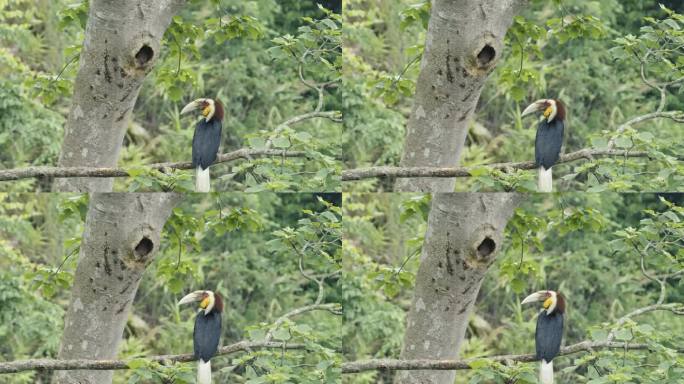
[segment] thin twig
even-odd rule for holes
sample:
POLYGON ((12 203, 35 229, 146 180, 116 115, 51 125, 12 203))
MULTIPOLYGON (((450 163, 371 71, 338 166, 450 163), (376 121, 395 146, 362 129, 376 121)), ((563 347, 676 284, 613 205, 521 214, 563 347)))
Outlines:
POLYGON ((423 55, 422 53, 417 55, 413 58, 413 59, 408 62, 398 76, 394 79, 389 88, 394 88, 395 85, 401 80, 408 69, 420 59, 421 59, 423 55))
POLYGON ((56 81, 60 78, 62 74, 70 64, 72 64, 74 60, 80 57, 80 53, 75 55, 62 67, 62 68, 55 78, 51 80, 51 82, 55 82, 56 81))
POLYGON ((179 42, 175 37, 174 40, 175 41, 179 52, 178 54, 178 58, 177 71, 175 76, 177 77, 179 75, 181 67, 181 61, 182 51, 181 46, 179 42))

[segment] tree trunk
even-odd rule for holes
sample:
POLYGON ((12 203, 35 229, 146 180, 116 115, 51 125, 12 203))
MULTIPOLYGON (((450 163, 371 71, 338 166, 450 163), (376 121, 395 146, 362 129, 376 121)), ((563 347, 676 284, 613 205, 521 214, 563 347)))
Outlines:
MULTIPOLYGON (((426 166, 437 167, 457 166, 467 134, 469 122, 478 102, 481 90, 488 76, 502 55, 504 36, 514 16, 522 6, 523 0, 433 0, 432 7, 421 65, 421 71, 417 82, 414 103, 407 127, 407 133, 401 163, 402 167, 426 166)), ((399 191, 449 192, 454 190, 455 178, 403 178, 396 182, 395 189, 399 191)))
MULTIPOLYGON (((469 194, 451 193, 434 195, 428 222, 412 304, 407 317, 407 323, 401 359, 454 359, 458 357, 460 345, 464 337, 470 313, 479 291, 481 283, 503 242, 503 231, 515 208, 521 200, 521 194, 469 194)), ((395 382, 399 384, 453 384, 457 371, 417 371, 403 371, 397 375, 395 382)))
MULTIPOLYGON (((59 167, 77 166, 110 167, 116 166, 126 129, 142 83, 160 55, 160 41, 173 16, 185 2, 184 0, 91 0, 84 41, 80 57, 79 70, 75 83, 71 109, 67 120, 59 167)), ((107 192, 112 190, 113 178, 66 178, 56 180, 54 188, 60 191, 107 192)))
MULTIPOLYGON (((80 257, 73 284, 70 304, 65 320, 64 328, 58 359, 112 359, 116 357, 126 321, 142 275, 160 247, 160 233, 173 208, 181 197, 176 194, 127 194, 110 193, 91 195, 80 251, 80 257)), ((55 383, 110 383, 112 378, 112 371, 79 370, 75 371, 61 371, 55 374, 55 383)))

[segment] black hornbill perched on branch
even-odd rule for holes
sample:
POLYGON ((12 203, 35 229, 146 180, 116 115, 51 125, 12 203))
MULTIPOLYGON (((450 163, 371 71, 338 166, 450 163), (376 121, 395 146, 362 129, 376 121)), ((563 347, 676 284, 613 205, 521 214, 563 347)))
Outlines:
POLYGON ((216 159, 221 140, 222 122, 224 115, 224 111, 221 102, 217 99, 200 98, 193 101, 188 104, 179 113, 184 114, 194 110, 200 110, 203 117, 196 125, 193 137, 192 148, 192 165, 196 169, 195 192, 209 192, 210 188, 210 180, 209 167, 216 159))
POLYGON ((552 172, 551 167, 558 161, 563 141, 564 123, 566 112, 564 105, 560 100, 554 99, 540 99, 531 104, 522 112, 521 118, 536 112, 543 111, 543 114, 538 125, 535 142, 535 162, 539 168, 538 181, 538 192, 551 192, 553 188, 552 183, 552 172))
POLYGON ((553 291, 538 291, 526 297, 521 303, 524 304, 541 301, 544 307, 538 316, 535 334, 536 352, 537 359, 541 360, 540 367, 539 380, 541 384, 553 384, 554 380, 553 364, 552 361, 559 353, 563 332, 564 315, 565 307, 565 299, 559 292, 553 291))
POLYGON ((211 368, 210 359, 217 353, 221 331, 221 313, 223 309, 223 304, 221 296, 217 293, 210 291, 199 291, 195 291, 183 297, 178 303, 180 305, 195 302, 199 302, 199 310, 196 317, 193 332, 194 354, 198 360, 197 381, 198 384, 211 384, 211 368))

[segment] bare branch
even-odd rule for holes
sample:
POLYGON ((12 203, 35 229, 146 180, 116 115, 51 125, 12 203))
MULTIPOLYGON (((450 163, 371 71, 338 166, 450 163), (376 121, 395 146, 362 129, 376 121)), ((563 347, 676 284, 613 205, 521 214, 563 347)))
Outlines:
POLYGON ((308 280, 317 283, 318 287, 318 293, 314 304, 294 309, 278 318, 273 324, 265 336, 265 341, 270 341, 273 336, 273 332, 286 320, 294 316, 304 313, 316 310, 325 310, 337 315, 342 315, 340 303, 331 303, 321 304, 324 296, 324 285, 325 279, 334 275, 342 271, 334 271, 333 273, 327 274, 318 279, 308 274, 304 271, 303 264, 304 252, 309 243, 307 243, 301 251, 291 240, 287 240, 289 244, 298 255, 299 259, 298 263, 300 274, 308 280))
MULTIPOLYGON (((419 177, 472 177, 471 171, 478 170, 484 168, 506 172, 511 172, 515 170, 530 170, 538 168, 533 160, 524 162, 496 163, 486 165, 465 167, 396 167, 386 166, 363 168, 342 171, 342 181, 349 181, 358 180, 376 177, 394 177, 398 178, 419 177)), ((590 149, 586 148, 567 154, 561 155, 557 164, 571 162, 583 159, 592 161, 594 157, 608 157, 612 156, 633 157, 649 157, 649 152, 611 149, 590 149)), ((678 160, 684 161, 684 156, 678 156, 678 160)))
POLYGON ((607 337, 607 341, 611 341, 614 339, 616 330, 633 317, 647 313, 657 311, 669 311, 679 315, 681 315, 684 309, 684 305, 680 303, 670 303, 666 304, 659 303, 637 309, 625 315, 618 320, 613 328, 607 337))
MULTIPOLYGON (((129 364, 132 360, 92 360, 82 359, 68 360, 46 359, 32 359, 7 362, 0 362, 0 374, 5 373, 13 373, 30 370, 111 370, 130 369, 129 364)), ((266 348, 289 349, 303 349, 306 347, 301 344, 291 344, 276 342, 268 342, 266 341, 258 342, 241 341, 230 345, 219 348, 217 355, 224 355, 242 351, 248 351, 254 349, 266 348)), ((196 360, 194 354, 188 353, 189 354, 169 355, 162 355, 145 357, 144 359, 166 365, 179 362, 188 362, 196 360)))
POLYGON ((269 341, 272 339, 273 333, 284 321, 292 317, 305 313, 317 310, 324 310, 332 313, 336 315, 341 315, 341 310, 340 312, 341 305, 337 303, 328 303, 324 304, 314 304, 298 308, 295 309, 283 315, 276 320, 271 328, 266 335, 265 340, 269 341))
POLYGON ((318 112, 322 109, 324 100, 324 91, 327 86, 338 80, 320 84, 315 84, 310 82, 305 79, 303 71, 304 60, 311 51, 308 48, 304 53, 300 59, 300 63, 298 67, 298 75, 301 83, 307 87, 317 92, 318 96, 318 101, 314 112, 318 112))
MULTIPOLYGON (((292 125, 309 119, 316 118, 326 118, 334 122, 342 122, 341 115, 340 111, 323 111, 315 110, 315 111, 306 113, 292 117, 276 126, 273 131, 271 135, 273 136, 278 134, 286 128, 292 125)), ((266 143, 266 149, 270 148, 272 144, 272 140, 270 138, 266 143)))
MULTIPOLYGON (((377 359, 355 361, 342 364, 342 373, 355 373, 372 370, 466 370, 471 369, 470 363, 484 360, 506 364, 513 362, 530 362, 537 361, 536 354, 524 354, 522 355, 503 355, 461 360, 431 360, 427 359, 419 360, 377 359)), ((584 341, 565 347, 561 348, 559 356, 568 355, 583 352, 592 352, 597 349, 648 350, 648 344, 629 344, 618 342, 611 342, 607 341, 599 342, 584 341)), ((684 354, 684 348, 679 348, 676 352, 684 354)))
MULTIPOLYGON (((0 170, 0 181, 6 181, 37 177, 52 177, 57 178, 80 177, 129 177, 127 169, 118 167, 112 168, 70 167, 57 167, 41 166, 39 167, 31 167, 6 170, 0 170)), ((306 157, 306 153, 299 151, 288 151, 272 149, 248 149, 244 148, 223 154, 219 154, 214 164, 233 161, 240 159, 251 159, 252 157, 265 156, 306 157)), ((189 160, 185 162, 172 162, 151 164, 143 167, 166 173, 171 170, 178 169, 193 169, 192 164, 189 160)))
POLYGON ((666 297, 666 280, 662 280, 652 276, 646 271, 645 264, 646 251, 651 247, 652 243, 650 241, 642 251, 637 244, 632 244, 634 249, 639 253, 640 257, 640 268, 643 275, 648 279, 659 284, 660 288, 660 294, 658 299, 657 304, 662 304, 666 297))
POLYGON ((609 141, 607 145, 608 149, 612 149, 615 145, 616 136, 622 133, 629 127, 633 125, 641 122, 658 118, 667 118, 677 122, 684 122, 684 112, 680 111, 658 111, 638 116, 637 116, 620 125, 616 130, 613 136, 609 141))
POLYGON ((316 111, 307 113, 295 116, 278 125, 281 126, 289 126, 297 123, 302 121, 314 118, 326 118, 331 120, 335 122, 342 122, 341 115, 339 111, 316 111))
POLYGON ((643 83, 649 87, 659 92, 660 96, 660 102, 655 112, 635 117, 624 123, 617 128, 615 133, 608 143, 608 148, 612 149, 615 144, 616 136, 622 133, 627 127, 640 122, 656 118, 669 118, 678 122, 684 122, 684 113, 680 111, 663 111, 666 105, 667 89, 668 86, 676 84, 684 79, 684 78, 679 78, 667 83, 662 84, 659 86, 647 79, 645 71, 646 62, 652 51, 648 51, 643 58, 638 56, 635 52, 636 59, 640 62, 640 75, 643 83))
POLYGON ((684 81, 684 77, 682 77, 663 84, 663 86, 669 86, 677 84, 684 81))
POLYGON ((646 78, 645 71, 645 67, 646 61, 648 57, 651 53, 649 50, 642 59, 637 56, 640 62, 640 75, 643 82, 647 85, 660 93, 660 102, 658 107, 656 111, 660 112, 664 109, 666 101, 666 86, 660 87, 650 81, 646 78))

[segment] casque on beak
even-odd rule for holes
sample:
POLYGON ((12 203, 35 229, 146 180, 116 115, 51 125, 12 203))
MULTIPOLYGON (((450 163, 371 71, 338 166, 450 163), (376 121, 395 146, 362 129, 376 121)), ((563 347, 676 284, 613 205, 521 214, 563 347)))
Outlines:
POLYGON ((201 107, 203 103, 204 99, 198 99, 189 103, 183 107, 180 113, 181 114, 185 114, 201 108, 201 107))
POLYGON ((205 291, 195 291, 183 297, 178 303, 178 305, 179 305, 187 304, 195 302, 200 302, 200 307, 205 308, 206 304, 202 307, 202 303, 206 300, 208 296, 205 291))
POLYGON ((210 99, 200 98, 191 102, 184 106, 180 113, 183 114, 197 110, 201 110, 202 116, 207 116, 211 110, 210 105, 211 104, 209 100, 210 99))
POLYGON ((533 293, 526 297, 521 303, 522 304, 526 304, 535 302, 544 301, 549 297, 549 295, 548 291, 539 291, 534 293, 533 293))
POLYGON ((539 120, 547 119, 550 112, 551 111, 547 111, 547 107, 548 103, 546 99, 541 99, 534 102, 525 108, 521 114, 521 118, 525 118, 524 117, 534 113, 543 111, 544 112, 539 120))

